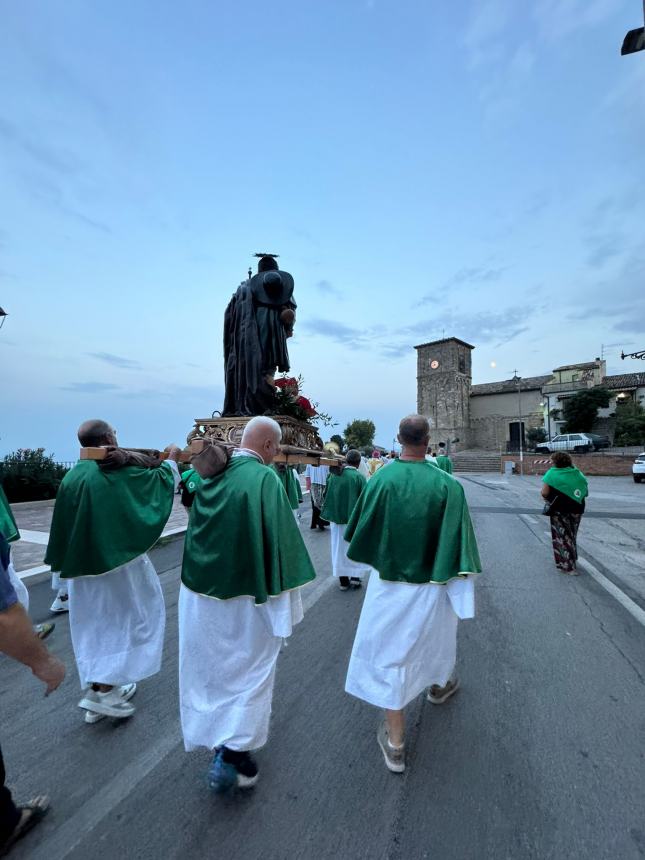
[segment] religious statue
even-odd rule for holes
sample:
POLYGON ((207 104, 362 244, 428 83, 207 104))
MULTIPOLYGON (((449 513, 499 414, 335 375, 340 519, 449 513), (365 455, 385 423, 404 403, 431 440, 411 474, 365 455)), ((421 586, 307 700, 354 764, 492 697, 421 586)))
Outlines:
POLYGON ((293 299, 294 281, 290 274, 279 270, 275 254, 255 254, 259 258, 257 274, 242 282, 228 304, 224 319, 225 398, 222 416, 246 416, 263 414, 270 410, 275 398, 274 376, 276 371, 287 372, 290 368, 286 339, 293 334, 296 304, 293 299))

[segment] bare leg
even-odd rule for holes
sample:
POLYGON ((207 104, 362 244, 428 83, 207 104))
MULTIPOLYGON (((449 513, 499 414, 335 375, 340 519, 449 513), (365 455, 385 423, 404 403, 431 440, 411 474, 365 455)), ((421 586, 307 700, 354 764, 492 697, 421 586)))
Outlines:
POLYGON ((104 693, 108 692, 113 689, 113 685, 110 685, 93 683, 91 686, 93 690, 99 692, 104 693))
POLYGON ((390 744, 395 747, 399 747, 403 745, 404 741, 405 717, 404 710, 389 710, 385 709, 385 715, 388 731, 388 735, 390 744))

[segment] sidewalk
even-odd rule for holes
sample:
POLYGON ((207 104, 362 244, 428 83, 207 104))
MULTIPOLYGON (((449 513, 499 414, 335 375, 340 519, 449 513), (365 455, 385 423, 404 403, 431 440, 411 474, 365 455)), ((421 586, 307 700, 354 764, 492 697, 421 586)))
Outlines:
MULTIPOLYGON (((17 523, 21 533, 21 540, 12 543, 12 557, 15 569, 18 573, 38 567, 43 565, 54 506, 54 500, 20 503, 11 506, 17 523)), ((187 512, 181 504, 179 495, 175 495, 172 511, 161 538, 183 533, 186 529, 188 519, 187 512)))

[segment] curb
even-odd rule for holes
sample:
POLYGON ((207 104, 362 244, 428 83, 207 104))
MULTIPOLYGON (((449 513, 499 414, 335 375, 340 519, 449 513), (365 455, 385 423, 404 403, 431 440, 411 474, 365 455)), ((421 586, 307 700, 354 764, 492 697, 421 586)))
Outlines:
MULTIPOLYGON (((20 571, 16 571, 18 578, 22 581, 33 585, 47 580, 51 575, 51 568, 47 565, 41 565, 20 571)), ((153 548, 171 543, 178 539, 186 533, 186 527, 179 527, 170 530, 161 536, 153 548)))

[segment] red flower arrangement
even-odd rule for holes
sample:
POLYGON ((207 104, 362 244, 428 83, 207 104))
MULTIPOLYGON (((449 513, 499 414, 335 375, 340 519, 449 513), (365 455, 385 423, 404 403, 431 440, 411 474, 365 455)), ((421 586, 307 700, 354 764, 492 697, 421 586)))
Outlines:
POLYGON ((332 425, 333 421, 330 416, 318 411, 317 404, 300 393, 303 380, 301 376, 291 377, 284 376, 276 379, 274 383, 276 390, 275 406, 273 412, 277 415, 284 415, 312 423, 320 422, 326 426, 332 425))

